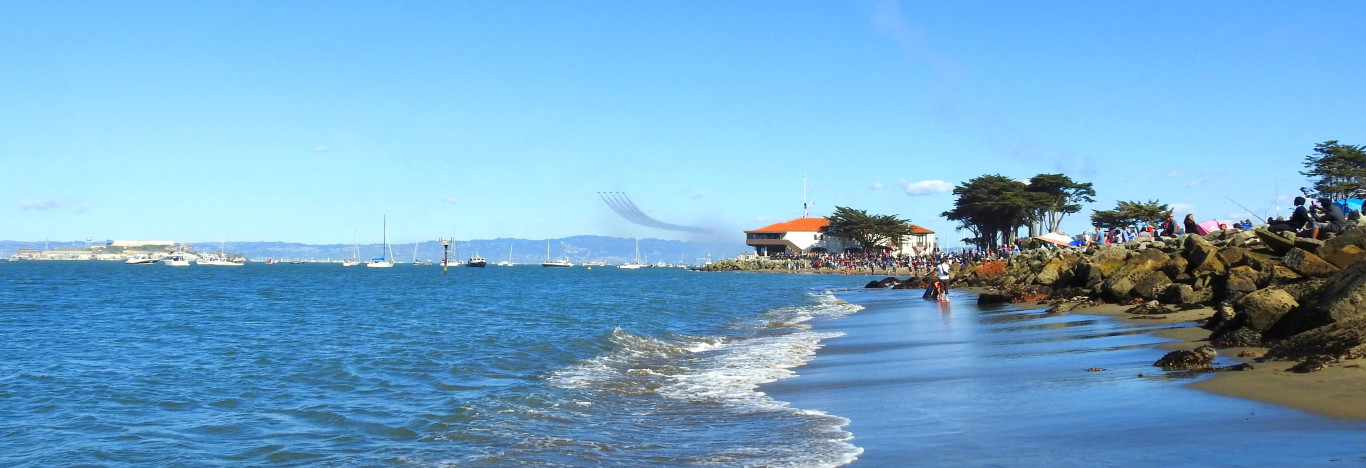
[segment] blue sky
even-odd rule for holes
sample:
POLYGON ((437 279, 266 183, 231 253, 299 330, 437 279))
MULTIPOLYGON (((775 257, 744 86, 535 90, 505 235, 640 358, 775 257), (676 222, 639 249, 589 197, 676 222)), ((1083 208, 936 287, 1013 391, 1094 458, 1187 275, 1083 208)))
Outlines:
POLYGON ((1269 214, 1308 183, 1298 173, 1315 144, 1329 139, 1366 145, 1366 38, 1358 28, 1366 3, 1176 2, 592 2, 0 2, 0 240, 150 239, 205 241, 377 242, 385 215, 392 240, 562 237, 583 234, 701 240, 698 235, 635 226, 612 212, 597 192, 624 192, 649 215, 666 223, 708 227, 743 251, 743 231, 801 216, 804 173, 813 217, 843 206, 902 216, 954 240, 963 236, 938 215, 954 202, 947 190, 973 177, 995 173, 1018 178, 1056 171, 1096 185, 1097 201, 1062 224, 1070 234, 1082 229, 1091 210, 1112 208, 1117 200, 1157 200, 1204 219, 1269 214))

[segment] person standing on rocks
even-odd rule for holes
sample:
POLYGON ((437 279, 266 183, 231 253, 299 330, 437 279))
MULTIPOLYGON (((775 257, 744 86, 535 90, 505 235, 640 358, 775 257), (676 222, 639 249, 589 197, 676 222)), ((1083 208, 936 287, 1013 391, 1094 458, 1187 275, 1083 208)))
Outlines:
POLYGON ((1187 214, 1183 220, 1184 229, 1186 234, 1199 234, 1198 226, 1192 214, 1187 214))

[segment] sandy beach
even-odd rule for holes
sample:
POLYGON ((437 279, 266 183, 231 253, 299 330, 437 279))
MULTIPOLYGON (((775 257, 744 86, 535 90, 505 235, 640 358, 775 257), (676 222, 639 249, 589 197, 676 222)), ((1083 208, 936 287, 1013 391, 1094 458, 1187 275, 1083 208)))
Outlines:
MULTIPOLYGON (((850 419, 851 442, 865 450, 854 466, 924 465, 939 466, 1075 466, 1154 464, 1221 466, 1302 466, 1366 461, 1366 447, 1358 443, 1366 428, 1362 413, 1366 375, 1359 367, 1302 375, 1283 372, 1291 363, 1254 363, 1256 370, 1174 378, 1151 364, 1169 350, 1196 348, 1207 333, 1189 325, 1210 311, 1191 310, 1155 319, 1125 316, 1123 306, 1104 305, 1064 314, 1049 314, 1036 304, 977 307, 973 293, 955 290, 950 303, 924 301, 917 290, 852 289, 839 296, 866 308, 851 316, 813 324, 816 329, 844 334, 825 341, 814 360, 797 370, 798 377, 766 385, 761 390, 796 407, 815 409, 850 419)), ((1242 350, 1221 350, 1215 364, 1228 365, 1251 360, 1232 357, 1242 350)))
MULTIPOLYGON (((1215 373, 1212 377, 1189 384, 1192 388, 1228 396, 1259 401, 1306 411, 1329 417, 1366 420, 1366 369, 1359 364, 1347 363, 1343 366, 1334 366, 1314 373, 1296 373, 1288 370, 1295 362, 1277 361, 1257 362, 1256 358, 1265 354, 1267 348, 1229 348, 1221 350, 1219 360, 1228 363, 1251 363, 1255 368, 1245 371, 1215 373)), ((1157 331, 1157 336, 1179 340, 1159 346, 1164 350, 1191 349, 1206 344, 1210 332, 1192 324, 1196 320, 1207 318, 1214 312, 1208 308, 1196 309, 1169 314, 1160 318, 1144 318, 1123 313, 1129 306, 1108 304, 1076 311, 1082 313, 1117 317, 1117 320, 1128 322, 1150 322, 1189 325, 1157 331)))

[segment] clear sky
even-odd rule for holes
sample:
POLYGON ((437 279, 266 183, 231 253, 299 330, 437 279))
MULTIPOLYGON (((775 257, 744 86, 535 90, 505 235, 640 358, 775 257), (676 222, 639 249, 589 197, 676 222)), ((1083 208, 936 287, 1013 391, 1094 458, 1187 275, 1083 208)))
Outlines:
POLYGON ((1360 27, 1366 2, 896 2, 892 1, 510 2, 4 2, 0 13, 0 240, 147 239, 190 241, 378 242, 385 214, 391 240, 543 238, 585 234, 691 240, 697 235, 635 226, 611 211, 597 192, 624 191, 643 211, 665 223, 709 227, 744 251, 742 231, 801 216, 804 173, 813 217, 843 206, 908 218, 950 240, 964 237, 938 214, 952 207, 951 187, 985 173, 1020 178, 1056 171, 1095 185, 1099 200, 1062 224, 1070 235, 1083 228, 1092 209, 1114 208, 1116 200, 1157 200, 1204 218, 1249 217, 1239 203, 1263 217, 1308 184, 1298 173, 1315 144, 1329 139, 1366 145, 1366 35, 1360 27))

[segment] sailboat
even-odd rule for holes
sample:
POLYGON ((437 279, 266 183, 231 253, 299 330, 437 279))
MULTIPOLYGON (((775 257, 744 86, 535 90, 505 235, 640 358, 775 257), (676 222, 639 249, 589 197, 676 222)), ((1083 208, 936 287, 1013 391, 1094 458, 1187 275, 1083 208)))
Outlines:
POLYGON ((507 261, 501 261, 496 264, 499 266, 512 266, 516 265, 512 261, 512 253, 513 245, 510 244, 509 249, 509 253, 507 261))
POLYGON ((625 269, 637 269, 648 266, 640 261, 639 246, 639 239, 637 236, 636 240, 635 251, 635 257, 633 262, 624 264, 618 266, 618 268, 625 269))
POLYGON ((372 259, 366 263, 366 267, 371 268, 391 268, 394 266, 394 262, 388 259, 392 258, 392 252, 387 243, 387 216, 385 216, 384 221, 383 245, 382 256, 372 259))
POLYGON ((221 266, 242 266, 245 264, 245 260, 233 259, 228 259, 225 252, 225 241, 220 244, 220 251, 217 256, 212 256, 202 257, 196 260, 196 264, 200 265, 221 266))
POLYGON ((342 261, 342 266, 345 267, 357 266, 361 263, 359 259, 358 235, 357 233, 355 237, 354 252, 352 259, 346 259, 342 261))
POLYGON ((575 265, 566 259, 562 259, 553 261, 550 260, 550 242, 551 241, 547 240, 547 251, 546 262, 541 263, 541 266, 546 267, 571 267, 575 265))

